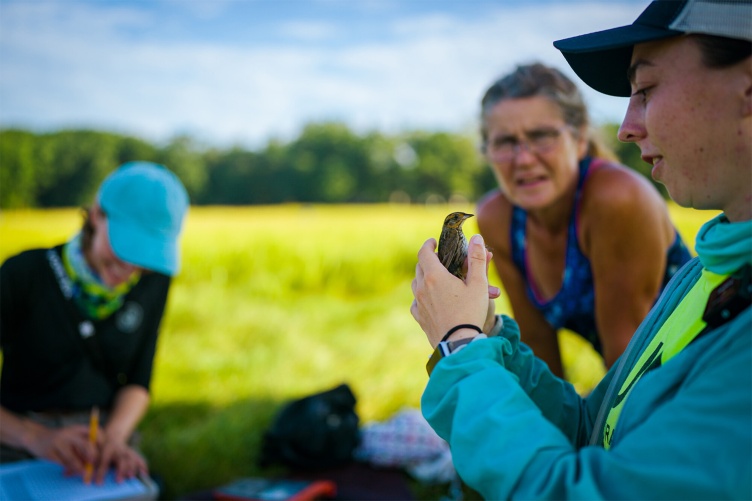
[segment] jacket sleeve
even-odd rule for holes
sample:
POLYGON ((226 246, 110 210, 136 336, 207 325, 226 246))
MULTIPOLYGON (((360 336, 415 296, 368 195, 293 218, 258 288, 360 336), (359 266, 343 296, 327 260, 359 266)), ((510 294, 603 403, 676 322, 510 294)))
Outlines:
POLYGON ((578 405, 566 387, 547 374, 521 344, 516 347, 508 335, 478 340, 438 363, 421 400, 425 418, 450 445, 456 469, 465 482, 487 499, 647 499, 750 498, 750 456, 752 428, 750 424, 751 326, 748 314, 746 323, 732 322, 740 332, 746 328, 746 334, 722 338, 737 346, 708 349, 709 340, 686 349, 658 371, 685 370, 687 374, 676 375, 652 373, 642 379, 634 388, 624 409, 610 452, 599 446, 586 446, 581 438, 604 385, 578 405), (660 384, 677 384, 676 388, 661 388, 660 384))
MULTIPOLYGON (((531 350, 519 341, 519 329, 512 319, 503 316, 504 327, 499 335, 474 341, 459 352, 443 359, 436 365, 423 395, 421 405, 424 416, 438 434, 450 444, 456 470, 463 480, 487 499, 508 499, 514 495, 514 489, 522 475, 540 455, 574 456, 578 443, 585 440, 587 427, 580 424, 585 408, 584 403, 569 383, 555 377, 543 362, 533 356, 531 350)), ((540 497, 533 492, 531 498, 540 497)))
POLYGON ((593 390, 587 399, 582 399, 572 384, 554 375, 545 363, 534 355, 531 349, 520 340, 520 330, 515 320, 505 315, 499 315, 496 325, 490 334, 507 340, 510 346, 504 351, 503 367, 515 376, 521 388, 540 410, 545 418, 559 428, 573 444, 586 444, 592 429, 592 424, 597 413, 604 395, 615 371, 610 371, 593 390))

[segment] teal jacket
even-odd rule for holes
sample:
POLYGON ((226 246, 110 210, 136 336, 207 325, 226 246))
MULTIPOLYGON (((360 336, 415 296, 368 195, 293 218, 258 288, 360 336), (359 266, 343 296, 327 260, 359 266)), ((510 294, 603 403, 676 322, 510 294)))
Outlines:
MULTIPOLYGON (((752 499, 752 308, 747 308, 731 321, 697 339, 663 365, 639 378, 626 400, 608 451, 602 446, 604 412, 613 406, 625 378, 667 317, 698 279, 704 264, 697 257, 678 272, 634 336, 625 353, 586 399, 579 396, 571 384, 554 376, 520 339, 518 325, 506 315, 489 338, 476 340, 437 364, 422 397, 422 413, 438 434, 450 444, 456 470, 465 483, 489 499, 752 499)), ((741 261, 752 262, 752 224, 745 225, 741 261)))

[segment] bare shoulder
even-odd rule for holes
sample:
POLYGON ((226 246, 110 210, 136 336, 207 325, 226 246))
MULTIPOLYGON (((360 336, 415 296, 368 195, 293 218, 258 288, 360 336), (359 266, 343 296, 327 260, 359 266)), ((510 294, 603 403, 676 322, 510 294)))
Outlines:
POLYGON ((499 210, 502 210, 505 205, 509 205, 509 202, 499 189, 494 189, 483 195, 478 202, 476 208, 477 218, 492 218, 497 216, 499 210))
POLYGON ((608 163, 591 172, 584 187, 582 212, 589 214, 598 213, 616 215, 620 212, 625 211, 629 213, 643 213, 648 212, 658 215, 668 217, 668 211, 665 201, 652 183, 639 173, 627 167, 612 163, 608 163))
POLYGON ((666 203, 656 188, 643 176, 635 171, 624 166, 610 163, 602 166, 591 173, 584 187, 582 203, 580 210, 580 236, 584 242, 591 242, 598 237, 611 238, 616 234, 626 237, 631 234, 653 235, 662 242, 670 242, 673 235, 673 228, 666 203))
POLYGON ((476 211, 477 223, 480 231, 488 247, 497 252, 502 251, 508 248, 508 237, 511 217, 512 205, 500 190, 495 189, 482 197, 477 204, 476 211))

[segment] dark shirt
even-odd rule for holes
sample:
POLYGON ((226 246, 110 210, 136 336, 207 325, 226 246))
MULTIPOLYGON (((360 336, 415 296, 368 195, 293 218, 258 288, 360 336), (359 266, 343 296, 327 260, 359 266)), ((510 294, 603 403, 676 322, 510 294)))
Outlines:
POLYGON ((62 245, 52 249, 38 249, 27 251, 8 259, 0 268, 0 344, 3 354, 2 372, 0 376, 0 405, 9 410, 20 413, 31 411, 73 411, 90 409, 94 404, 105 409, 110 408, 117 390, 128 383, 149 389, 159 327, 166 303, 171 278, 157 273, 144 273, 137 284, 128 292, 120 309, 104 320, 87 320, 67 295, 65 280, 59 281, 58 274, 64 274, 60 258, 62 245), (86 342, 81 334, 94 332, 86 342))

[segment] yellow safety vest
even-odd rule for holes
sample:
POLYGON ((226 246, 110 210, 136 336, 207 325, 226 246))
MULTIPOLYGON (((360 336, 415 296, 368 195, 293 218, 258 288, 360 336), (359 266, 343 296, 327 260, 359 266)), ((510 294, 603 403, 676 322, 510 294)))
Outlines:
POLYGON ((705 328, 706 324, 702 317, 711 292, 723 282, 730 275, 719 275, 704 269, 699 279, 666 320, 642 354, 624 381, 611 409, 608 414, 603 431, 603 443, 606 450, 610 449, 611 442, 617 423, 625 402, 638 380, 646 373, 652 369, 661 366, 682 350, 705 328))

